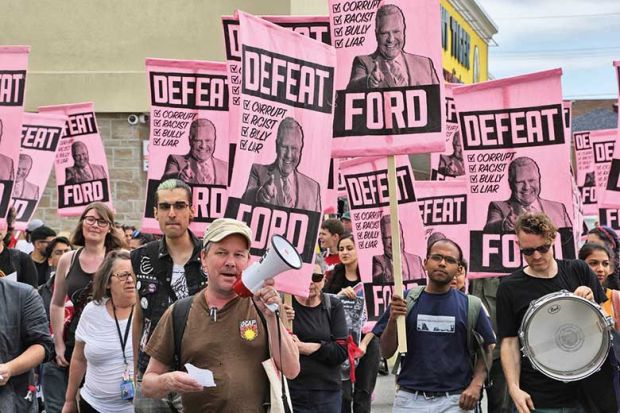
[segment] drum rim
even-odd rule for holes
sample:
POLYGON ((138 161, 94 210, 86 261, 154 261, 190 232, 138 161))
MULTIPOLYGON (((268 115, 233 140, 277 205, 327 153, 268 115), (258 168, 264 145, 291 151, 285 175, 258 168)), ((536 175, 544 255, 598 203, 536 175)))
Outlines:
POLYGON ((566 382, 571 382, 580 380, 590 376, 600 369, 604 363, 610 350, 612 343, 612 339, 610 330, 610 317, 605 315, 600 306, 596 303, 574 294, 566 290, 561 290, 543 296, 531 302, 523 317, 518 333, 521 344, 521 351, 524 357, 527 357, 533 368, 546 376, 559 381, 566 382), (592 361, 586 366, 571 372, 562 372, 545 366, 533 357, 528 345, 526 330, 535 314, 537 314, 548 302, 562 298, 568 298, 586 303, 592 309, 597 310, 595 312, 606 329, 602 333, 604 344, 603 342, 592 361))

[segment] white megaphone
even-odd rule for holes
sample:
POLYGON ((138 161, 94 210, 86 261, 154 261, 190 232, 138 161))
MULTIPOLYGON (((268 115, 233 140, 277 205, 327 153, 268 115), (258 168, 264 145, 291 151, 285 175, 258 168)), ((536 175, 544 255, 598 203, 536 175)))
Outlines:
MULTIPOLYGON (((271 240, 271 248, 268 248, 262 258, 247 268, 237 280, 233 283, 233 289, 240 297, 250 297, 263 287, 265 280, 274 277, 284 271, 292 269, 300 269, 303 263, 301 257, 293 245, 283 237, 279 235, 274 235, 271 240)), ((277 309, 276 304, 272 304, 268 306, 274 313, 277 309)))

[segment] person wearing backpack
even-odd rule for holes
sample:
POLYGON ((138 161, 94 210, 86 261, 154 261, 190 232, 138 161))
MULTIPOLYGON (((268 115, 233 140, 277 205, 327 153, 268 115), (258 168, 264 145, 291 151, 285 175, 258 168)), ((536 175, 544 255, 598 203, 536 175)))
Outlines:
POLYGON ((398 388, 394 402, 393 412, 462 412, 473 409, 477 406, 486 377, 492 348, 496 341, 489 318, 476 297, 468 296, 452 288, 450 284, 463 260, 462 250, 453 240, 441 239, 429 244, 424 264, 428 277, 428 285, 408 290, 406 300, 394 294, 389 307, 379 320, 373 331, 380 339, 381 350, 388 359, 398 350, 396 319, 401 316, 406 317, 407 352, 402 359, 401 369, 397 379, 398 388))

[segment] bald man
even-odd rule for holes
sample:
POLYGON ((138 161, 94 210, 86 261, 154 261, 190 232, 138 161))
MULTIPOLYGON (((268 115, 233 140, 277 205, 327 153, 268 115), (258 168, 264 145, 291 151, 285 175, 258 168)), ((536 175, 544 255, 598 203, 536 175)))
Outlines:
POLYGON ((71 147, 71 152, 74 163, 74 165, 65 169, 65 184, 77 184, 97 180, 106 179, 107 175, 105 169, 102 165, 91 164, 89 161, 89 154, 87 145, 80 141, 75 141, 71 147))
POLYGON ((169 179, 179 179, 189 184, 224 185, 228 185, 228 163, 214 157, 214 153, 216 144, 216 129, 214 124, 209 119, 195 119, 190 126, 189 138, 190 150, 186 155, 169 155, 166 165, 162 180, 169 179))
POLYGON ((26 180, 32 167, 33 161, 30 155, 24 154, 19 154, 19 161, 16 179, 12 194, 13 198, 32 200, 39 200, 39 189, 38 185, 31 183, 26 180))
MULTIPOLYGON (((0 181, 4 181, 13 180, 14 174, 14 170, 13 161, 10 157, 0 154, 0 181)), ((3 133, 3 123, 0 118, 0 144, 1 144, 3 133)))

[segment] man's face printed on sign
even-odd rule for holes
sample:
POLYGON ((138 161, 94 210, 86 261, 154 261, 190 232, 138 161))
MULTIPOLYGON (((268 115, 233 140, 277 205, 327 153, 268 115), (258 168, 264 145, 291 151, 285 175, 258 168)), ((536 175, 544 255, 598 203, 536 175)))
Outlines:
POLYGON ((292 126, 283 130, 281 138, 276 142, 277 160, 278 169, 283 176, 287 176, 296 170, 301 158, 301 152, 303 144, 303 140, 301 132, 298 127, 292 126))
POLYGON ((205 161, 212 157, 215 149, 215 145, 216 135, 214 126, 209 122, 205 122, 203 123, 199 123, 190 135, 190 151, 192 157, 200 161, 205 161))
POLYGON ((401 53, 405 43, 405 27, 403 19, 400 13, 397 11, 381 17, 377 20, 376 36, 379 53, 386 59, 390 60, 395 58, 401 53))
POLYGON ((21 154, 19 158, 19 162, 17 172, 17 180, 21 180, 25 179, 28 175, 31 169, 32 165, 33 162, 31 156, 21 154))
POLYGON ((515 170, 514 180, 511 183, 511 188, 513 196, 521 205, 527 206, 533 203, 538 197, 540 193, 540 176, 536 168, 533 164, 527 164, 522 166, 517 166, 515 170))
POLYGON ((72 147, 72 156, 74 160, 74 166, 81 169, 85 168, 89 163, 89 154, 86 145, 79 143, 72 147))

